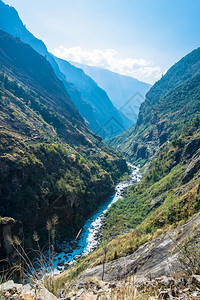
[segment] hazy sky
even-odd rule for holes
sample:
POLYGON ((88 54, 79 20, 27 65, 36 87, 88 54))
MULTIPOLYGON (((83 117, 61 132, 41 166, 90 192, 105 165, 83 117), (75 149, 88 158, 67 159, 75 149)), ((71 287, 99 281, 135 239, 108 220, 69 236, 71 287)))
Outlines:
POLYGON ((17 9, 20 16, 27 27, 35 36, 43 40, 50 51, 63 58, 74 60, 86 64, 102 66, 121 73, 133 76, 139 79, 153 83, 167 69, 175 62, 192 50, 200 45, 200 0, 83 0, 5 0, 4 2, 13 6, 17 9))

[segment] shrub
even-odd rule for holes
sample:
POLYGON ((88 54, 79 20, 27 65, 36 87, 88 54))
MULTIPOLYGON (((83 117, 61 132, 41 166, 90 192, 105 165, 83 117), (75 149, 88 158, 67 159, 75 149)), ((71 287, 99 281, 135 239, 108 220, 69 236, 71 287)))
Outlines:
POLYGON ((200 242, 199 240, 200 236, 188 236, 180 248, 180 250, 179 255, 177 260, 178 266, 183 272, 186 276, 192 276, 190 275, 195 274, 199 275, 200 273, 200 242))

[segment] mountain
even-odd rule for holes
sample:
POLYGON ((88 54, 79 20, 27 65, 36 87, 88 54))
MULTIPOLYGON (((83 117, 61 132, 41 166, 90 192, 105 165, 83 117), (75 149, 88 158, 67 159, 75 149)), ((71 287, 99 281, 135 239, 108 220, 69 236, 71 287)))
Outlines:
POLYGON ((130 124, 136 123, 137 117, 139 112, 139 108, 141 104, 145 98, 145 94, 147 93, 151 86, 150 84, 140 81, 132 77, 123 75, 104 69, 97 67, 80 64, 75 62, 70 62, 74 65, 84 70, 84 72, 88 75, 102 88, 106 91, 108 95, 112 102, 119 111, 129 120, 130 120, 130 124))
MULTIPOLYGON (((116 120, 120 125, 121 123, 121 128, 119 128, 119 133, 124 130, 128 128, 130 124, 126 118, 121 115, 113 105, 107 95, 105 91, 98 86, 94 80, 84 73, 84 71, 80 68, 75 67, 67 61, 54 57, 61 71, 71 83, 75 85, 93 109, 94 116, 100 126, 97 127, 92 126, 92 130, 96 133, 100 133, 101 131, 100 125, 101 126, 106 126, 108 122, 112 119, 116 120)), ((88 113, 87 109, 81 109, 81 113, 87 120, 88 113)))
POLYGON ((26 29, 26 27, 21 20, 15 8, 5 4, 2 0, 0 0, 0 29, 6 32, 7 32, 15 37, 19 37, 23 42, 32 46, 32 48, 36 50, 37 52, 46 57, 46 58, 51 64, 56 74, 59 78, 63 76, 62 75, 55 61, 51 55, 47 50, 47 48, 45 44, 40 40, 35 37, 31 32, 26 29))
POLYGON ((88 126, 91 130, 104 138, 113 136, 122 132, 130 126, 129 122, 119 113, 103 90, 97 86, 97 84, 82 71, 66 62, 61 60, 56 61, 52 54, 49 53, 45 44, 26 29, 25 25, 22 22, 16 10, 8 5, 5 4, 0 0, 0 29, 16 37, 19 37, 23 42, 28 44, 35 50, 46 58, 50 63, 59 79, 61 79, 72 100, 85 120, 88 126), (61 65, 62 70, 59 69, 61 65))
POLYGON ((143 239, 146 232, 153 232, 158 229, 167 228, 172 224, 177 226, 178 222, 185 222, 199 210, 200 190, 199 178, 200 162, 200 80, 200 48, 197 48, 183 58, 170 68, 168 72, 157 82, 153 86, 147 94, 144 102, 141 106, 139 116, 136 125, 118 137, 110 140, 109 144, 121 150, 130 160, 143 166, 144 176, 140 184, 138 185, 129 192, 123 201, 119 201, 110 213, 107 222, 107 230, 113 233, 113 225, 117 229, 117 233, 125 227, 132 228, 141 225, 143 239), (113 216, 121 215, 120 220, 113 216))
MULTIPOLYGON (((105 280, 118 282, 123 278, 127 281, 127 274, 132 286, 133 273, 137 274, 137 280, 142 282, 139 288, 144 284, 144 290, 149 286, 149 277, 152 282, 150 293, 161 275, 166 286, 166 278, 175 274, 186 280, 190 280, 192 274, 200 273, 191 261, 199 261, 199 233, 200 227, 199 220, 200 198, 200 73, 199 65, 200 61, 200 47, 187 55, 174 65, 149 91, 144 102, 141 106, 137 123, 121 135, 107 142, 123 152, 127 158, 142 166, 141 170, 143 174, 141 181, 132 185, 122 199, 118 200, 106 213, 104 222, 103 237, 107 242, 89 256, 81 261, 78 280, 86 281, 90 276, 101 280, 102 270, 105 270, 105 280), (144 278, 148 278, 145 285, 144 278)), ((156 290, 155 299, 160 291, 156 290)), ((69 274, 64 273, 65 280, 69 274)))
POLYGON ((32 235, 34 230, 38 231, 43 243, 46 238, 46 223, 55 213, 59 219, 57 237, 74 235, 80 228, 85 218, 95 210, 100 202, 106 199, 114 190, 114 183, 120 174, 127 171, 126 163, 120 155, 103 144, 100 137, 93 134, 86 126, 80 114, 67 93, 62 81, 57 78, 51 65, 46 59, 27 44, 5 32, 0 31, 0 165, 1 217, 9 216, 18 220, 23 223, 26 246, 32 246, 32 235))
POLYGON ((114 139, 111 139, 108 144, 113 146, 117 145, 117 148, 123 151, 125 155, 134 161, 144 164, 148 157, 152 157, 162 144, 178 136, 181 129, 184 125, 191 121, 194 116, 199 113, 199 81, 200 59, 200 48, 199 47, 184 57, 169 69, 167 73, 157 82, 153 86, 146 95, 145 103, 142 103, 136 125, 114 139))

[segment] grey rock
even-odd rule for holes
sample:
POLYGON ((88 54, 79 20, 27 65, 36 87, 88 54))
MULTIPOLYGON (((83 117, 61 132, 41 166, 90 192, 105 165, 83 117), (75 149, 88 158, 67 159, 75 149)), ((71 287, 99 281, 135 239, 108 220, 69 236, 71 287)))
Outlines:
POLYGON ((183 154, 183 158, 188 159, 192 157, 195 153, 196 152, 200 149, 200 138, 198 137, 196 137, 192 139, 185 147, 182 156, 183 154))
POLYGON ((5 290, 15 290, 15 291, 21 288, 22 286, 22 284, 18 284, 14 283, 14 281, 12 280, 10 280, 6 282, 1 284, 0 287, 0 291, 5 290))
POLYGON ((76 296, 78 297, 82 295, 84 291, 83 287, 82 289, 78 291, 76 296))
POLYGON ((170 299, 171 298, 170 291, 168 290, 164 290, 166 291, 160 291, 159 296, 158 294, 158 299, 162 300, 161 299, 163 300, 166 299, 170 299))
POLYGON ((191 284, 196 287, 200 288, 200 275, 192 275, 189 281, 189 284, 191 284))
POLYGON ((200 155, 196 157, 192 159, 192 160, 185 172, 184 172, 182 180, 183 184, 184 184, 190 181, 194 176, 199 169, 200 167, 200 155))
MULTIPOLYGON (((137 280, 141 280, 145 281, 149 278, 154 279, 165 275, 169 275, 174 269, 172 267, 177 258, 178 252, 178 248, 174 248, 174 242, 173 237, 176 236, 176 243, 178 243, 184 239, 189 233, 193 231, 194 226, 200 221, 200 214, 198 213, 189 221, 185 224, 178 228, 162 236, 156 238, 149 242, 142 245, 133 253, 125 257, 119 258, 119 259, 105 264, 105 269, 104 282, 113 282, 118 281, 122 279, 130 273, 134 272, 137 280)), ((89 278, 94 277, 101 280, 102 276, 102 265, 99 265, 92 268, 89 268, 80 275, 79 280, 83 281, 87 281, 89 278)))
POLYGON ((58 262, 57 266, 64 266, 64 261, 62 260, 58 262))

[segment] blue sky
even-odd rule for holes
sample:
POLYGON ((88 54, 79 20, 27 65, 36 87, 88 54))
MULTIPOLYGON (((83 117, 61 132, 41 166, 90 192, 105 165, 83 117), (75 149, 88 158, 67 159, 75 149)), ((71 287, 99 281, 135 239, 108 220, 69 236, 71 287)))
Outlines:
POLYGON ((92 65, 97 65, 153 83, 162 73, 183 56, 200 45, 200 0, 194 0, 100 0, 33 0, 5 0, 5 2, 15 7, 26 26, 33 34, 45 42, 49 50, 61 57, 92 65))

